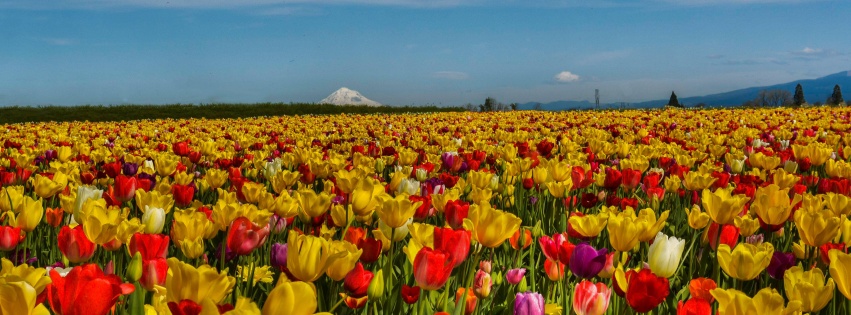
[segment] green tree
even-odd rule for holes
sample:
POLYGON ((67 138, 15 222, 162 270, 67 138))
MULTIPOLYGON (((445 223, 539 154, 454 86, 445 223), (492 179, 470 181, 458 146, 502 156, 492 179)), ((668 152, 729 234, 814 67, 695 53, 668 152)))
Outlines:
POLYGON ((794 94, 793 99, 793 105, 796 106, 801 106, 801 105, 806 103, 806 102, 801 84, 797 84, 794 94))
POLYGON ((826 104, 831 105, 835 105, 842 104, 844 101, 841 91, 840 87, 838 84, 834 87, 832 95, 827 99, 826 104))
POLYGON ((667 102, 667 106, 678 107, 683 107, 679 102, 677 97, 674 91, 672 91, 672 93, 668 103, 667 102))

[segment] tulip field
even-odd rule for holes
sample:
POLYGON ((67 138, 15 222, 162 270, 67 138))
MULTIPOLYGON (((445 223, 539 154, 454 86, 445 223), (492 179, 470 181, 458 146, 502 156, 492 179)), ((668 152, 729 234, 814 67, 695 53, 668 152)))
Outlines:
POLYGON ((172 119, 107 122, 24 123, 0 125, 0 315, 71 314, 366 314, 525 314, 851 314, 851 110, 842 106, 805 108, 599 111, 312 115, 230 119, 172 119))

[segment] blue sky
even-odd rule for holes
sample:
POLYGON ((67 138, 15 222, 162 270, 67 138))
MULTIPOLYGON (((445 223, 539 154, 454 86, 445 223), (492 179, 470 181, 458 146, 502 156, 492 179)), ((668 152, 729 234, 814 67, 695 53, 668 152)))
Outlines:
POLYGON ((317 102, 341 86, 349 87, 378 102, 395 105, 444 105, 479 104, 489 95, 503 102, 546 102, 558 100, 593 100, 595 88, 600 89, 603 102, 631 102, 667 98, 674 89, 680 97, 704 95, 746 87, 819 77, 851 68, 851 0, 825 0, 540 0, 316 0, 86 0, 64 1, 34 0, 0 0, 0 105, 72 105, 76 104, 254 102, 317 102))

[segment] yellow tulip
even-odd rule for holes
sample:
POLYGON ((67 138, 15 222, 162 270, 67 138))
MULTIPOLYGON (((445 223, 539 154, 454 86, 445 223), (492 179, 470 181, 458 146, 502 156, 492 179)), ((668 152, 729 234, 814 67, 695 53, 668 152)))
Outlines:
POLYGON ((482 171, 470 171, 467 178, 471 185, 480 189, 484 189, 489 187, 491 179, 495 175, 488 172, 482 171))
POLYGON ((619 213, 609 215, 607 231, 608 231, 610 243, 615 250, 623 252, 627 252, 633 249, 639 242, 639 237, 649 228, 650 224, 644 219, 639 219, 632 208, 628 207, 625 210, 619 213))
POLYGON ((794 199, 790 199, 789 194, 789 189, 781 189, 777 184, 773 184, 764 187, 760 187, 755 191, 754 200, 751 205, 750 210, 754 212, 764 223, 771 225, 780 225, 785 223, 789 218, 793 208, 797 203, 801 201, 801 196, 796 194, 794 199))
POLYGON ((342 170, 335 173, 337 187, 345 193, 348 194, 352 193, 359 182, 364 178, 366 174, 360 169, 355 168, 350 171, 342 170))
POLYGON ((176 171, 179 161, 178 157, 168 153, 161 153, 154 157, 154 163, 156 170, 159 175, 163 177, 167 177, 176 171))
POLYGON ((263 315, 275 315, 279 314, 298 315, 313 315, 317 308, 317 298, 314 285, 304 282, 284 282, 278 284, 269 294, 263 307, 262 312, 263 315))
POLYGON ((14 219, 15 222, 10 224, 18 227, 27 232, 31 232, 36 228, 43 218, 45 212, 43 207, 43 203, 41 199, 35 200, 28 196, 26 196, 21 199, 19 204, 15 207, 18 214, 14 219))
POLYGON ((499 246, 506 240, 512 236, 520 227, 522 220, 513 214, 492 208, 489 204, 475 204, 470 206, 468 218, 464 219, 464 228, 470 231, 474 239, 484 246, 490 248, 494 248, 499 246))
POLYGON ((751 236, 760 228, 760 224, 758 219, 754 219, 749 214, 744 216, 738 216, 734 218, 734 225, 741 230, 740 231, 741 236, 747 237, 751 236))
POLYGON ((571 172, 572 168, 567 162, 563 161, 558 161, 556 158, 550 161, 547 169, 548 169, 549 176, 553 181, 560 182, 571 180, 571 172))
POLYGON ((83 225, 84 232, 89 239, 95 244, 102 245, 111 241, 116 238, 119 226, 122 221, 126 220, 127 213, 116 207, 107 207, 105 199, 89 199, 83 205, 80 212, 80 217, 75 218, 76 221, 83 225))
POLYGON ((825 209, 818 210, 817 208, 813 208, 807 209, 803 207, 794 213, 794 220, 802 242, 807 245, 817 247, 821 246, 832 241, 839 233, 839 228, 842 221, 840 217, 834 216, 832 211, 825 209))
POLYGON ((775 248, 769 243, 763 243, 756 245, 745 243, 741 243, 736 245, 735 249, 731 249, 727 244, 719 244, 717 252, 718 262, 721 268, 731 277, 741 280, 750 280, 754 279, 769 265, 775 248))
POLYGON ((785 302, 783 297, 774 288, 765 288, 759 291, 753 298, 749 297, 743 292, 733 289, 725 289, 717 288, 709 292, 715 298, 718 303, 718 315, 783 315, 800 313, 800 302, 796 301, 790 301, 788 306, 784 306, 785 302))
POLYGON ((174 180, 175 183, 181 185, 189 185, 193 182, 195 177, 194 173, 178 172, 179 173, 175 173, 174 180))
POLYGON ((133 235, 137 233, 143 232, 145 227, 138 218, 132 218, 121 221, 118 227, 117 232, 115 239, 119 241, 124 244, 129 243, 133 235))
POLYGON ((371 215, 375 209, 381 205, 383 197, 390 197, 385 192, 384 187, 381 182, 372 178, 367 178, 357 182, 357 184, 351 193, 351 199, 352 211, 359 216, 371 215))
POLYGON ((208 232, 212 227, 212 222, 208 219, 204 213, 189 209, 175 211, 171 231, 171 239, 181 250, 186 257, 192 259, 199 257, 203 253, 204 247, 204 239, 208 232))
POLYGON ((354 267, 362 253, 362 249, 358 249, 355 245, 346 241, 331 241, 329 246, 331 253, 331 255, 327 263, 326 275, 335 281, 341 281, 354 267), (341 252, 344 255, 334 255, 341 252))
POLYGON ((645 208, 640 211, 638 215, 638 220, 643 220, 647 223, 647 227, 638 237, 639 241, 644 242, 649 242, 655 238, 656 236, 664 227, 670 211, 668 210, 661 213, 657 220, 655 212, 652 208, 645 208))
POLYGON ((846 247, 851 247, 851 218, 846 217, 843 221, 840 228, 842 235, 842 242, 846 244, 846 247))
POLYGON ((736 216, 742 211, 745 204, 747 204, 749 198, 745 195, 731 195, 732 189, 728 188, 726 189, 717 189, 714 193, 707 189, 703 189, 701 201, 704 209, 713 221, 719 224, 731 224, 736 216))
POLYGON ((259 204, 261 209, 266 209, 270 210, 274 213, 283 218, 290 218, 298 215, 298 211, 299 207, 298 200, 290 196, 290 195, 287 191, 283 191, 278 197, 271 200, 265 200, 259 204))
POLYGON ((295 199, 297 200, 302 212, 312 218, 314 218, 322 215, 330 209, 331 196, 323 192, 318 194, 311 189, 300 189, 295 194, 295 199))
POLYGON ((173 257, 167 259, 167 263, 169 268, 165 286, 167 290, 166 296, 167 302, 177 302, 187 299, 199 303, 205 299, 209 299, 218 304, 222 302, 226 296, 230 294, 236 282, 235 278, 227 275, 227 271, 220 272, 215 268, 205 264, 196 268, 173 257))
POLYGON ((535 184, 541 185, 545 184, 548 180, 549 175, 548 172, 547 168, 541 165, 540 165, 532 169, 531 173, 533 180, 535 184))
POLYGON ((784 275, 784 286, 786 294, 790 301, 801 301, 801 311, 806 312, 817 312, 824 308, 833 297, 835 285, 834 279, 829 279, 825 284, 824 274, 821 269, 816 268, 806 271, 799 265, 787 270, 784 275))
POLYGON ((489 203, 493 196, 493 191, 489 188, 480 189, 480 188, 474 186, 468 195, 468 198, 475 204, 485 204, 489 203))
POLYGON ((410 201, 406 195, 400 195, 393 198, 388 198, 384 200, 381 206, 377 210, 379 218, 388 226, 395 229, 403 226, 411 218, 412 218, 416 210, 422 203, 422 200, 415 203, 410 201))
POLYGON ((794 174, 787 173, 783 168, 780 168, 775 171, 773 175, 773 184, 779 186, 779 189, 788 189, 795 185, 799 180, 798 176, 794 174))
POLYGON ((9 212, 15 210, 20 203, 24 196, 24 186, 8 186, 6 187, 0 188, 0 212, 9 212))
POLYGON ((684 175, 683 182, 684 187, 688 190, 697 191, 704 190, 710 187, 717 179, 717 178, 711 176, 711 172, 710 174, 699 172, 689 172, 684 175))
POLYGON ((151 190, 150 192, 146 192, 141 189, 135 190, 135 201, 138 209, 142 210, 143 212, 146 207, 163 209, 167 213, 171 212, 171 211, 174 206, 174 200, 172 194, 164 194, 159 192, 155 190, 151 190))
POLYGON ((824 195, 826 205, 836 216, 843 215, 851 215, 851 198, 840 194, 836 194, 831 192, 824 195))
POLYGON ((287 266, 293 276, 302 281, 312 282, 316 280, 326 272, 329 262, 340 258, 347 254, 343 252, 332 253, 328 241, 322 238, 305 235, 301 235, 293 232, 288 235, 288 253, 287 266))
POLYGON ((847 254, 837 249, 831 249, 828 254, 830 261, 829 271, 832 278, 836 283, 840 292, 848 299, 851 300, 851 254, 847 254))
POLYGON ((266 186, 260 183, 252 182, 245 182, 242 188, 242 192, 246 202, 255 204, 259 203, 260 199, 264 193, 267 193, 266 186))
POLYGON ((227 171, 223 170, 215 169, 208 169, 205 174, 204 179, 210 187, 210 188, 214 190, 219 188, 225 184, 228 179, 228 175, 227 171))
POLYGON ((56 149, 57 157, 60 162, 68 162, 73 155, 73 150, 71 147, 65 146, 61 146, 56 149))
POLYGON ((282 193, 293 187, 298 180, 302 175, 298 172, 291 172, 287 170, 283 170, 275 174, 275 175, 271 180, 272 186, 276 193, 282 193))
POLYGON ((37 304, 37 292, 30 284, 20 278, 12 276, 0 277, 0 314, 41 315, 46 315, 51 314, 43 304, 37 304))
POLYGON ((608 214, 604 213, 600 213, 596 214, 588 214, 584 216, 571 215, 568 220, 573 229, 584 237, 595 237, 601 233, 601 232, 606 226, 608 218, 608 214))
POLYGON ((443 194, 431 194, 432 200, 432 204, 438 212, 443 213, 446 205, 449 201, 458 200, 461 194, 459 190, 455 188, 450 189, 445 189, 443 194))
POLYGON ((68 184, 69 178, 64 174, 60 172, 54 173, 52 180, 49 178, 40 174, 36 174, 32 179, 34 188, 37 195, 43 199, 47 199, 52 197, 65 189, 68 184))
POLYGON ((780 157, 776 156, 769 156, 765 155, 761 152, 756 152, 758 153, 751 154, 749 158, 751 165, 755 168, 759 168, 766 171, 770 171, 773 170, 779 166, 781 161, 780 157))
POLYGON ((682 181, 678 178, 680 177, 673 176, 669 176, 665 178, 664 182, 665 190, 671 192, 677 192, 680 188, 682 185, 682 181))
POLYGON ((29 284, 35 290, 36 294, 41 294, 47 286, 47 285, 51 283, 51 279, 46 275, 47 271, 43 268, 36 268, 26 264, 22 264, 15 266, 12 261, 2 258, 0 261, 0 278, 7 277, 19 279, 29 284))
POLYGON ((704 228, 709 224, 710 218, 708 214, 700 211, 700 207, 695 203, 689 211, 687 208, 688 223, 691 228, 696 230, 700 230, 704 228))
POLYGON ((564 198, 567 192, 569 192, 572 187, 573 183, 572 181, 568 181, 558 182, 553 181, 546 183, 547 190, 553 197, 558 198, 564 198))
POLYGON ((217 305, 209 299, 205 299, 201 304, 202 309, 199 315, 261 315, 261 311, 257 305, 250 298, 244 297, 239 297, 233 309, 220 314, 217 305))

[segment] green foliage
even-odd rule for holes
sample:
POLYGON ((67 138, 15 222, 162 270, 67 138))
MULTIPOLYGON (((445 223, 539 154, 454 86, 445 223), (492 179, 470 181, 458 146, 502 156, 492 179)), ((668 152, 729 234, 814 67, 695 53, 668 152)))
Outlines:
POLYGON ((793 105, 797 106, 801 106, 802 104, 806 103, 806 101, 804 97, 803 90, 801 84, 797 84, 793 98, 793 105))
POLYGON ((675 93, 672 90, 672 93, 668 103, 667 106, 679 107, 683 107, 679 102, 677 97, 675 93))
POLYGON ((832 95, 830 96, 826 102, 826 104, 831 105, 836 105, 840 104, 844 102, 842 95, 840 86, 838 84, 834 87, 832 95))
POLYGON ((172 119, 203 118, 215 119, 224 118, 242 118, 264 116, 312 115, 351 114, 384 114, 407 113, 446 112, 459 112, 465 109, 460 107, 414 106, 395 107, 389 106, 372 107, 368 106, 338 105, 326 105, 295 103, 290 104, 278 103, 260 103, 258 104, 199 104, 144 105, 50 106, 26 107, 22 106, 0 107, 0 124, 27 122, 70 121, 126 121, 133 120, 174 118, 172 119))

